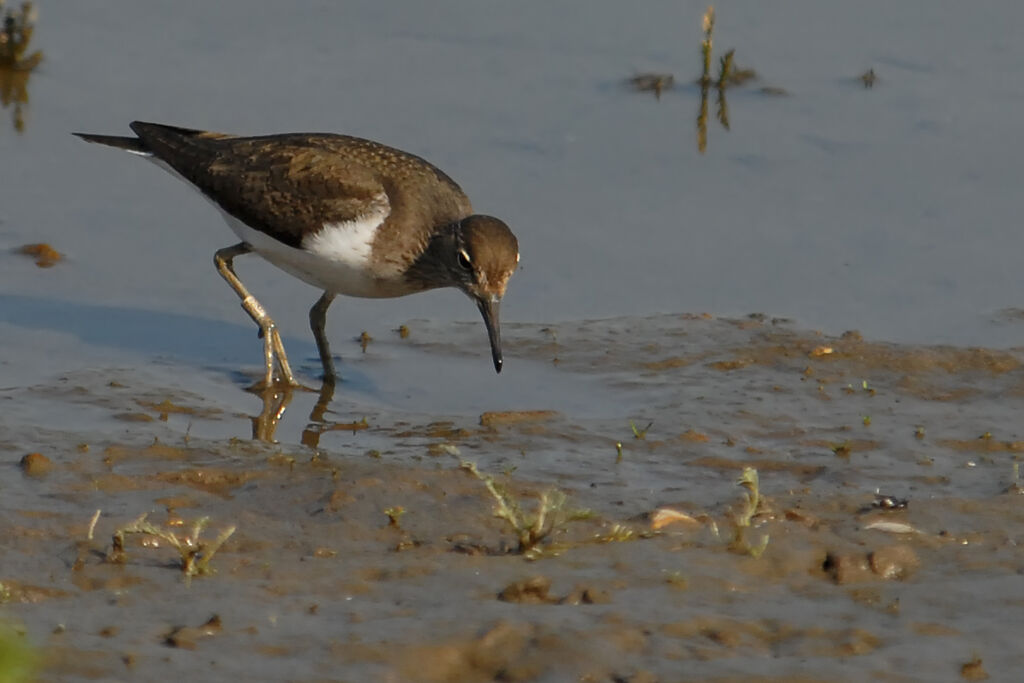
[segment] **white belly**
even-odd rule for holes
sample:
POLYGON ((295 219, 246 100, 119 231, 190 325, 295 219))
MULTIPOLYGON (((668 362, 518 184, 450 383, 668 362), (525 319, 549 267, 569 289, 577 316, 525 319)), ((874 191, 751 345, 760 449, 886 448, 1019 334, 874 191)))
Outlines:
POLYGON ((381 279, 373 276, 371 269, 370 253, 374 231, 382 219, 375 216, 367 220, 327 226, 319 233, 304 240, 302 249, 290 247, 247 225, 221 210, 227 224, 238 237, 253 247, 258 254, 277 267, 313 286, 328 292, 350 296, 372 298, 394 297, 406 294, 410 291, 403 280, 381 279))

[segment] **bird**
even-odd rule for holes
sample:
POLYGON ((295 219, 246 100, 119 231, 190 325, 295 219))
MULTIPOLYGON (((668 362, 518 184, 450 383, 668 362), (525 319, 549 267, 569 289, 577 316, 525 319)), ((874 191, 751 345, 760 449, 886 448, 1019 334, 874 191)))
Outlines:
POLYGON ((327 310, 337 295, 370 298, 398 297, 441 287, 455 287, 474 301, 483 317, 496 373, 503 368, 498 308, 520 259, 517 238, 505 222, 492 216, 475 213, 467 196, 454 180, 423 158, 371 140, 333 133, 288 133, 243 136, 137 121, 130 124, 135 137, 72 133, 89 142, 110 146, 146 158, 194 187, 217 208, 240 242, 215 251, 215 268, 241 299, 241 306, 258 326, 264 345, 264 386, 299 385, 289 364, 277 325, 234 272, 233 260, 252 252, 289 274, 323 291, 308 313, 323 370, 323 384, 333 386, 337 375, 325 330, 327 310))

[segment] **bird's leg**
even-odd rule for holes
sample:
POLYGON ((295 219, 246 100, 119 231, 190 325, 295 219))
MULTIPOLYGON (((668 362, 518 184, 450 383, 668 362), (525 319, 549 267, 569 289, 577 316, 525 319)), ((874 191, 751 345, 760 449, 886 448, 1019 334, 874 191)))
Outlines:
POLYGON ((318 349, 324 372, 324 384, 333 386, 337 378, 329 345, 325 332, 326 312, 336 295, 325 291, 318 301, 312 307, 309 314, 310 324, 318 349))
POLYGON ((214 259, 218 271, 240 298, 242 307, 259 327, 264 343, 266 373, 265 378, 265 389, 273 385, 273 374, 275 358, 280 369, 283 381, 291 386, 298 386, 289 365, 277 327, 256 298, 248 292, 233 270, 233 259, 237 256, 250 253, 253 248, 249 245, 244 242, 218 250, 215 254, 214 259))

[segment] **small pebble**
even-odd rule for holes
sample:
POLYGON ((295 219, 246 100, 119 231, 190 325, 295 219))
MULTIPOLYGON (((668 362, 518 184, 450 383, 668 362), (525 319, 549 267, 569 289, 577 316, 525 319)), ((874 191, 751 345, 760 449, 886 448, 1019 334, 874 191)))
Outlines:
POLYGON ((26 454, 20 461, 20 465, 26 475, 34 477, 41 477, 50 473, 54 466, 52 461, 44 455, 37 452, 26 454))

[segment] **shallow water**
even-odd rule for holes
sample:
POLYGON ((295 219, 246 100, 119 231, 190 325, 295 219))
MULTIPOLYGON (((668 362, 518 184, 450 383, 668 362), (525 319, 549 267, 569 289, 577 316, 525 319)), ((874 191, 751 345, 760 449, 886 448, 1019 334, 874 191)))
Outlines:
MULTIPOLYGON (((47 680, 200 678, 214 680, 944 680, 987 673, 999 681, 1019 670, 1020 548, 1019 416, 1024 402, 1015 189, 1021 141, 1007 116, 1022 100, 1018 4, 982 12, 968 5, 753 3, 720 7, 715 47, 762 74, 758 84, 728 91, 730 131, 712 120, 705 154, 696 145, 699 3, 590 3, 586 16, 570 5, 311 3, 293 11, 231 2, 196 11, 114 3, 44 3, 34 42, 47 56, 32 78, 23 134, 0 126, 0 482, 3 620, 21 626, 47 680), (519 235, 524 261, 503 304, 506 370, 493 374, 482 323, 462 294, 439 292, 393 301, 337 300, 327 322, 344 380, 332 397, 311 390, 262 398, 244 390, 259 376, 260 341, 209 258, 231 236, 202 200, 146 163, 74 140, 71 129, 122 134, 136 117, 229 131, 328 130, 370 136, 426 156, 463 183, 478 209, 506 218, 519 235), (208 540, 230 525, 238 528, 210 562, 216 573, 184 581, 175 551, 151 536, 129 536, 123 559, 111 553, 113 532, 145 513, 179 535, 209 516, 208 540), (587 519, 556 519, 531 561, 518 552, 516 534, 493 514, 499 502, 459 461, 476 463, 529 512, 554 490, 587 519), (679 85, 656 98, 623 85, 641 71, 673 72, 679 85), (744 467, 756 467, 764 499, 743 532, 744 467), (65 256, 46 270, 10 249, 41 240, 65 256), (51 471, 29 475, 19 463, 30 452, 49 458, 51 471), (870 90, 855 78, 870 66, 880 78, 870 90), (667 508, 689 516, 659 527, 667 508), (759 86, 784 87, 787 97, 762 94, 759 86), (364 329, 373 337, 364 352, 355 338, 364 329)), ((301 380, 316 390, 319 365, 305 317, 317 294, 253 258, 238 261, 239 273, 278 321, 301 380)))

